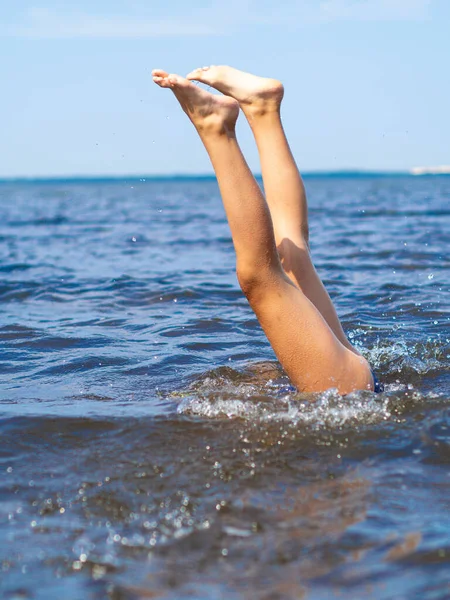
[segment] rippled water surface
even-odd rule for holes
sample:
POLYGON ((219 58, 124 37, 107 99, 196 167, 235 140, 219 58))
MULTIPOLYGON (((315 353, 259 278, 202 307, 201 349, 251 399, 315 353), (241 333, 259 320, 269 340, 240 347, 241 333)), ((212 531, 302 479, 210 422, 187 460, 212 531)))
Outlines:
POLYGON ((0 596, 9 599, 263 598, 268 600, 305 598, 450 599, 450 259, 450 178, 395 178, 308 178, 313 257, 348 332, 387 386, 383 395, 361 392, 342 397, 332 390, 314 397, 297 394, 284 376, 236 283, 232 244, 215 182, 206 180, 22 183, 0 184, 0 596))

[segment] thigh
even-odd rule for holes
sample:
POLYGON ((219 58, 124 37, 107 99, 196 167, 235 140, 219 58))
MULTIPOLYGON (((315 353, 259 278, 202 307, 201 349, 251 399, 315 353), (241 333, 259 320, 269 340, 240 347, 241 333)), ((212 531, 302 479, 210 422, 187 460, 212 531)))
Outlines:
POLYGON ((278 251, 281 263, 287 275, 300 289, 312 303, 324 318, 326 322, 339 341, 347 348, 353 352, 357 353, 348 340, 343 329, 335 308, 313 264, 307 243, 304 239, 292 237, 285 237, 278 246, 278 251), (296 239, 295 244, 292 240, 296 239))
POLYGON ((357 389, 372 389, 373 384, 370 369, 366 360, 348 349, 339 341, 319 311, 300 289, 295 286, 285 275, 275 275, 262 284, 247 297, 271 345, 281 364, 293 383, 299 390, 308 392, 321 391, 334 387, 342 393, 348 393, 357 389))

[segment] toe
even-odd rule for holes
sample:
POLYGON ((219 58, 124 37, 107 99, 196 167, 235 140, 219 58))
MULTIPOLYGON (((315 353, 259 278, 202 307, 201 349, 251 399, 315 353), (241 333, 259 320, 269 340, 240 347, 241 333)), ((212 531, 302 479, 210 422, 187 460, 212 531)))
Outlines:
POLYGON ((190 80, 201 81, 207 68, 203 67, 205 68, 199 68, 195 69, 189 73, 186 77, 186 79, 190 80))
POLYGON ((153 82, 161 87, 168 87, 168 83, 167 78, 153 75, 153 82))
POLYGON ((161 77, 167 77, 168 75, 169 74, 165 71, 161 69, 153 69, 152 72, 152 76, 161 77))
POLYGON ((183 87, 189 84, 189 83, 186 78, 180 76, 176 74, 170 74, 167 79, 172 86, 183 87))
POLYGON ((163 88, 169 88, 173 87, 173 85, 170 80, 169 76, 165 77, 163 77, 153 76, 153 82, 163 88))

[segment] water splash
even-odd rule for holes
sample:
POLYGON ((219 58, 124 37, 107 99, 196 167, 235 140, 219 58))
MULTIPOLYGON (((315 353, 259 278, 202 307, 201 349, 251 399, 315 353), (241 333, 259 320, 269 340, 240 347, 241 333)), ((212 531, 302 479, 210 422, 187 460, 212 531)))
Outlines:
POLYGON ((177 408, 177 414, 214 419, 243 419, 248 421, 267 422, 285 421, 294 426, 306 426, 310 429, 339 428, 355 425, 368 425, 396 418, 404 412, 439 399, 440 393, 420 391, 415 384, 422 378, 436 372, 442 373, 450 369, 449 356, 449 340, 438 337, 424 342, 410 343, 402 338, 393 343, 388 340, 377 341, 370 350, 359 348, 386 383, 384 394, 360 391, 342 397, 335 388, 319 394, 301 394, 296 391, 276 363, 255 363, 240 371, 229 368, 222 368, 207 372, 199 376, 188 389, 178 393, 182 399, 177 408))

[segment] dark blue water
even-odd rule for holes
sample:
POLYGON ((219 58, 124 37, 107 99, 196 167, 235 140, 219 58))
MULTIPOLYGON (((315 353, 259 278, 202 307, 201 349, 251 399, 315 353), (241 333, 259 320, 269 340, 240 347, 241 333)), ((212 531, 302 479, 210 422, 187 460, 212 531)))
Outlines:
POLYGON ((216 183, 208 180, 27 183, 2 183, 0 194, 0 596, 11 599, 259 598, 450 599, 450 258, 450 178, 309 178, 312 255, 349 334, 387 386, 384 395, 361 392, 342 398, 333 390, 312 397, 292 392, 235 280, 233 250, 216 183))

